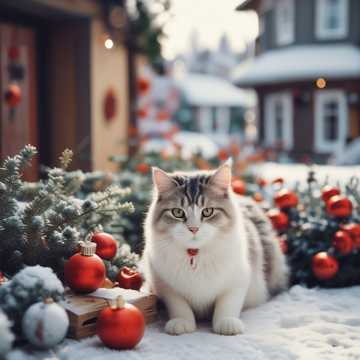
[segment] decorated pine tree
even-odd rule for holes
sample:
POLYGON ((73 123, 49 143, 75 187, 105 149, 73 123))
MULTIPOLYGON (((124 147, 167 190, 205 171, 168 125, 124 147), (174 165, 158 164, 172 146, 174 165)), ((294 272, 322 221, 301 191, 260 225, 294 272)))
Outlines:
POLYGON ((84 239, 89 232, 95 229, 108 224, 120 217, 124 211, 133 211, 132 204, 123 200, 131 191, 127 188, 121 188, 115 185, 105 186, 100 191, 90 192, 81 198, 76 197, 87 177, 80 171, 69 173, 66 170, 72 158, 71 150, 65 150, 60 158, 60 167, 47 170, 47 178, 37 183, 25 183, 20 176, 23 168, 29 164, 32 157, 36 155, 36 149, 28 144, 17 156, 7 158, 0 169, 0 200, 2 205, 0 209, 0 270, 7 275, 11 275, 28 265, 41 265, 51 267, 57 274, 62 275, 64 261, 76 252, 79 241, 84 239))

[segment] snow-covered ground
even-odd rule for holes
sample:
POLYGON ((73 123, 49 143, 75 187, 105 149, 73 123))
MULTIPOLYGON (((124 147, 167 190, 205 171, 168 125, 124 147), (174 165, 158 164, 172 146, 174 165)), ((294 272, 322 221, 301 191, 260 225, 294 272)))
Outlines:
MULTIPOLYGON (((290 186, 297 182, 305 183, 307 178, 310 167, 302 164, 282 164, 267 162, 267 163, 252 165, 251 171, 260 176, 270 181, 277 177, 283 177, 290 186)), ((335 184, 338 182, 341 184, 345 183, 353 176, 360 177, 360 166, 339 166, 319 165, 315 165, 311 167, 315 172, 317 180, 323 182, 327 177, 330 183, 335 184)))
POLYGON ((195 333, 176 337, 165 334, 163 330, 164 321, 148 326, 143 340, 133 351, 114 351, 104 348, 97 337, 88 338, 80 342, 68 340, 58 349, 48 354, 34 353, 26 355, 19 351, 14 351, 8 356, 8 360, 45 359, 78 360, 82 359, 91 360, 133 360, 140 359, 173 360, 177 359, 192 360, 228 360, 232 359, 251 360, 260 360, 264 359, 279 360, 301 359, 308 360, 353 360, 360 359, 360 287, 333 290, 321 289, 308 289, 296 286, 285 293, 273 299, 263 306, 246 311, 241 315, 246 327, 246 332, 242 335, 232 337, 220 336, 212 333, 210 324, 204 322, 195 333))

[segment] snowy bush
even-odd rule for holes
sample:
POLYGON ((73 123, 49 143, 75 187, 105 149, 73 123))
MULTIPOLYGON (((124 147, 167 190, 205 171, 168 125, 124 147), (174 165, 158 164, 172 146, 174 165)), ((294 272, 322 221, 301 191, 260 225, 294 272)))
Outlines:
POLYGON ((14 336, 12 332, 11 331, 11 323, 8 319, 6 315, 0 310, 0 358, 10 350, 12 346, 13 340, 14 342, 14 336))

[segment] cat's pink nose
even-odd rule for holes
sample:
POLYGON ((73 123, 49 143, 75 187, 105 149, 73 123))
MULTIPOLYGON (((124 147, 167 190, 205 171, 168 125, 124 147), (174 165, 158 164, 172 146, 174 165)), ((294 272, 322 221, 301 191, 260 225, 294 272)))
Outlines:
POLYGON ((198 232, 199 228, 200 227, 188 227, 189 230, 194 234, 196 234, 198 232))

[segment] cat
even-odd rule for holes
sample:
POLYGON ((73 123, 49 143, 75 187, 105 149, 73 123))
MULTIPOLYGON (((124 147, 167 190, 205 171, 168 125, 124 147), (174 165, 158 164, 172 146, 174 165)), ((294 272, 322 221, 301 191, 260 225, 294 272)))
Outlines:
POLYGON ((212 172, 199 171, 169 174, 158 168, 153 168, 154 195, 144 224, 145 242, 142 263, 148 289, 158 295, 166 305, 170 319, 165 326, 165 332, 174 335, 195 332, 197 319, 209 318, 212 314, 212 326, 215 333, 225 335, 235 335, 245 331, 240 317, 241 309, 256 306, 265 302, 273 295, 285 289, 288 284, 288 270, 284 256, 276 239, 271 224, 260 207, 251 199, 235 194, 231 187, 231 164, 227 162, 212 172))

